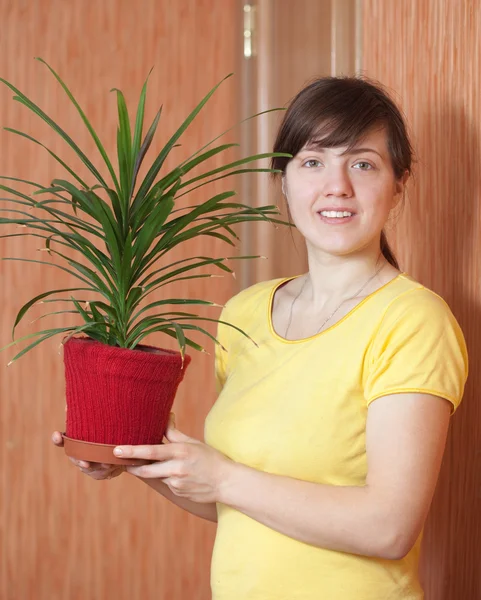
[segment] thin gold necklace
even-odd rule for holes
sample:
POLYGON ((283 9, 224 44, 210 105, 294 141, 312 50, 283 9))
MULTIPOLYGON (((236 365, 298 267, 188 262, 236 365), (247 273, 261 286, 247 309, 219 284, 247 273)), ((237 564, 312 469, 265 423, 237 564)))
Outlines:
MULTIPOLYGON (((354 296, 352 296, 341 301, 341 302, 336 308, 323 322, 316 332, 316 336, 332 318, 339 310, 346 301, 352 300, 358 297, 359 295, 366 287, 380 272, 386 265, 388 263, 384 262, 375 272, 363 285, 354 296)), ((284 337, 287 339, 288 332, 292 321, 293 311, 294 306, 296 302, 302 293, 307 283, 308 279, 307 277, 299 292, 294 299, 291 305, 289 318, 284 337)))

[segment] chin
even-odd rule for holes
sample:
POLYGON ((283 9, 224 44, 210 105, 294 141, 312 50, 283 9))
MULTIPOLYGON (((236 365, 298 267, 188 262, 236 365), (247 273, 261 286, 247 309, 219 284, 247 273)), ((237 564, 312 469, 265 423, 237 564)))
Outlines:
POLYGON ((312 251, 335 256, 347 256, 355 253, 366 247, 367 244, 356 240, 327 240, 312 239, 306 238, 307 246, 312 251))

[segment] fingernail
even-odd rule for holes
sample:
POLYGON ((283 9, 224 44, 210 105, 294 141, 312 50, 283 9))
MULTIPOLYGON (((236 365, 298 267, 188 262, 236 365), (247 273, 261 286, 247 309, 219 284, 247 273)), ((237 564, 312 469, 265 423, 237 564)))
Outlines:
POLYGON ((122 456, 123 452, 122 449, 117 447, 117 448, 114 449, 113 453, 117 456, 122 456))

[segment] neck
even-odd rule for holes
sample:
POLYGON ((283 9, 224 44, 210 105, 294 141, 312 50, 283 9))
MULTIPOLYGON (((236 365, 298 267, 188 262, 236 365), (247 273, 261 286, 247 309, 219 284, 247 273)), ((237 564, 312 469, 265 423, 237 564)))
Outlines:
MULTIPOLYGON (((387 272, 389 278, 389 272, 395 268, 388 264, 379 247, 364 250, 348 256, 332 256, 308 247, 309 282, 307 286, 314 302, 321 305, 333 300, 346 298, 357 293, 360 287, 382 267, 382 271, 379 276, 383 275, 387 272)), ((375 278, 362 293, 369 293, 369 289, 377 283, 375 278)))

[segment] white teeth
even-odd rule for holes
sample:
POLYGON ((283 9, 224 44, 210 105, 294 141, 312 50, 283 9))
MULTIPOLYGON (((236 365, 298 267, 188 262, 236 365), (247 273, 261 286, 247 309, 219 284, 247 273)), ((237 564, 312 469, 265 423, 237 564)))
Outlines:
POLYGON ((348 217, 352 216, 353 213, 346 211, 321 211, 321 215, 325 217, 332 218, 341 218, 348 217))

